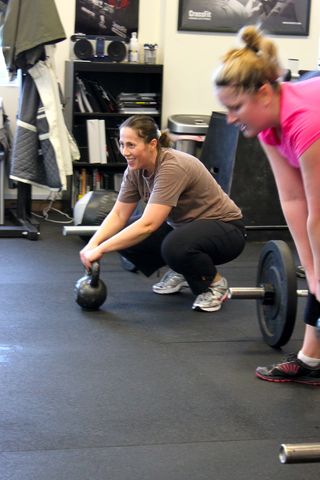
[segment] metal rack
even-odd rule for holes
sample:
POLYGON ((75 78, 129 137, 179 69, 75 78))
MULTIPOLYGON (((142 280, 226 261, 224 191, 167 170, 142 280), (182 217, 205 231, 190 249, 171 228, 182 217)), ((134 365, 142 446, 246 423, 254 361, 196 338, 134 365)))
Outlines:
POLYGON ((31 223, 31 185, 19 182, 18 187, 17 202, 16 209, 9 209, 8 214, 14 225, 3 225, 5 212, 4 205, 3 190, 4 178, 3 174, 4 170, 4 161, 1 161, 0 178, 1 176, 1 193, 0 206, 1 210, 0 215, 0 239, 5 237, 26 238, 30 240, 37 240, 40 234, 39 227, 39 223, 31 223))
MULTIPOLYGON (((31 192, 31 185, 18 182, 17 189, 17 200, 16 209, 12 209, 8 210, 8 214, 12 222, 12 225, 5 225, 5 207, 4 194, 5 162, 6 156, 3 150, 0 153, 0 238, 7 237, 17 237, 26 238, 32 240, 37 240, 40 234, 39 229, 39 224, 31 222, 31 203, 32 199, 31 192)), ((2 111, 0 111, 0 126, 1 128, 2 116, 2 111)))

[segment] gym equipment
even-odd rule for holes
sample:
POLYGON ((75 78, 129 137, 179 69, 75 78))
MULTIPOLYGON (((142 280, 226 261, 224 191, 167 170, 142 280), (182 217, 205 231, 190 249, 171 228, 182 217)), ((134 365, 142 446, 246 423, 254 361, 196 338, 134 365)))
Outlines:
POLYGON ((320 462, 320 444, 314 443, 307 443, 305 444, 281 444, 279 454, 279 458, 281 463, 292 463, 315 462, 320 462))
POLYGON ((229 288, 228 298, 233 299, 257 299, 257 311, 259 324, 262 335, 266 343, 273 348, 279 348, 288 342, 294 329, 297 307, 297 296, 308 296, 308 290, 297 290, 297 285, 295 267, 294 261, 289 247, 285 242, 281 240, 270 241, 265 244, 261 252, 258 265, 257 278, 257 287, 253 288, 229 288))
MULTIPOLYGON (((308 290, 297 290, 296 269, 295 264, 289 247, 284 241, 280 240, 268 241, 264 246, 260 255, 258 266, 256 287, 229 288, 228 299, 255 299, 257 302, 257 312, 259 325, 264 341, 270 346, 274 348, 279 348, 288 342, 292 334, 295 324, 298 297, 306 297, 308 294, 308 290)), ((79 235, 96 231, 97 227, 75 227, 63 226, 63 235, 79 235)))
POLYGON ((94 226, 84 225, 82 226, 63 226, 63 235, 66 236, 72 235, 83 236, 88 236, 92 235, 98 230, 98 226, 94 226))
POLYGON ((74 291, 76 301, 83 309, 88 310, 98 310, 105 301, 107 297, 107 289, 105 283, 99 278, 100 270, 100 266, 98 262, 94 262, 91 269, 87 273, 87 274, 78 280, 75 286, 74 291))
MULTIPOLYGON (((63 235, 67 236, 72 235, 76 235, 80 236, 87 235, 92 235, 98 230, 98 226, 81 224, 77 223, 76 226, 63 226, 63 235)), ((248 225, 250 226, 246 226, 246 230, 251 231, 266 231, 275 230, 279 231, 288 229, 287 225, 266 225, 252 226, 248 225)))
POLYGON ((76 226, 95 226, 95 230, 91 231, 87 231, 85 227, 83 232, 78 234, 81 237, 85 237, 93 235, 106 216, 111 210, 117 198, 117 193, 109 190, 99 190, 97 191, 91 191, 87 193, 79 200, 75 204, 73 212, 74 222, 76 226))

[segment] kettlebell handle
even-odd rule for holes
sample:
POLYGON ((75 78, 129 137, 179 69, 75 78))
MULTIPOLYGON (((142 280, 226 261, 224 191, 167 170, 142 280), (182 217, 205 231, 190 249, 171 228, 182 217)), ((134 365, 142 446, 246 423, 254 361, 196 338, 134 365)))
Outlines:
POLYGON ((91 277, 90 282, 90 286, 95 288, 98 287, 99 283, 100 267, 100 265, 98 261, 94 262, 93 262, 91 267, 89 271, 89 276, 91 277))

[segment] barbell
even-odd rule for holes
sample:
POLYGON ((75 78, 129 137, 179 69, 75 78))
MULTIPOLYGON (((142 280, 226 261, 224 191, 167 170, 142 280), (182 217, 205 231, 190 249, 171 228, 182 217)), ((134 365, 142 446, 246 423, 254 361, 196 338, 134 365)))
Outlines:
POLYGON ((306 297, 308 294, 308 290, 297 290, 296 268, 290 248, 283 240, 271 240, 266 243, 262 249, 260 255, 258 265, 256 281, 256 287, 248 288, 230 288, 228 294, 228 299, 255 299, 256 301, 258 320, 262 335, 266 343, 273 348, 278 348, 286 344, 289 340, 294 329, 297 309, 297 301, 298 297, 306 297))
MULTIPOLYGON (((283 240, 271 240, 266 243, 262 249, 260 254, 255 287, 241 287, 229 288, 228 293, 228 299, 252 299, 256 301, 258 320, 259 325, 264 341, 270 346, 274 348, 279 348, 288 342, 294 329, 297 309, 297 301, 298 297, 306 297, 308 294, 308 290, 297 290, 296 268, 290 248, 283 240)), ((98 226, 63 226, 63 235, 93 235, 97 230, 98 226)))
POLYGON ((281 463, 293 463, 316 462, 320 462, 320 443, 303 443, 301 444, 281 444, 279 452, 279 459, 281 463))

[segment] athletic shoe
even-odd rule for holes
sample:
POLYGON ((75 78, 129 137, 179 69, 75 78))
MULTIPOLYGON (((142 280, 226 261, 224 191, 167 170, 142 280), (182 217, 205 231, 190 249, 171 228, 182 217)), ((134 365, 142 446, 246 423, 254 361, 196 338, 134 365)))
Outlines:
POLYGON ((312 385, 316 386, 320 386, 320 364, 316 367, 311 367, 306 364, 297 358, 297 355, 293 353, 289 355, 285 361, 269 367, 258 367, 256 370, 256 376, 261 379, 272 382, 293 382, 312 385))
POLYGON ((152 287, 154 292, 158 294, 170 294, 178 292, 183 288, 188 287, 188 284, 183 275, 180 274, 172 270, 168 270, 164 275, 161 280, 152 287))
POLYGON ((211 312, 215 311, 220 310, 223 302, 227 299, 228 289, 228 284, 226 278, 221 278, 219 281, 211 285, 208 290, 203 293, 198 295, 192 307, 194 310, 211 312))

